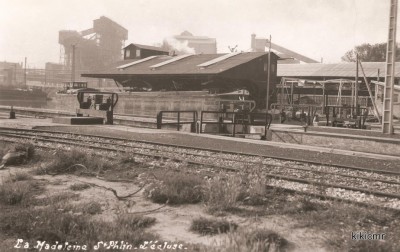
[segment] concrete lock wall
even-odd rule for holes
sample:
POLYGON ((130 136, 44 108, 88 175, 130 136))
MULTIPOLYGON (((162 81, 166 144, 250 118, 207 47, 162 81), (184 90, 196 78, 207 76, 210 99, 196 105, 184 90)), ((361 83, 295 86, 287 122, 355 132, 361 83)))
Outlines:
POLYGON ((400 150, 400 139, 387 139, 374 137, 356 136, 309 132, 291 132, 280 130, 272 130, 272 141, 316 146, 347 150, 392 155, 399 156, 400 150))
MULTIPOLYGON (((138 116, 155 117, 159 111, 178 110, 182 111, 187 110, 194 110, 198 112, 199 118, 201 110, 213 110, 215 111, 219 109, 219 102, 220 98, 217 96, 209 95, 208 92, 202 91, 189 91, 187 92, 182 91, 178 92, 151 92, 119 93, 119 99, 113 113, 138 116)), ((76 95, 57 95, 48 102, 45 108, 73 112, 75 112, 79 105, 76 95)), ((182 114, 181 118, 191 118, 192 114, 182 114)), ((165 117, 176 117, 173 114, 167 115, 166 113, 165 117)))
MULTIPOLYGON (((200 117, 200 110, 218 110, 219 102, 219 97, 210 95, 206 92, 198 91, 200 92, 193 91, 185 92, 181 91, 179 92, 144 92, 121 94, 115 109, 116 113, 125 114, 129 114, 141 116, 148 116, 155 117, 159 111, 177 111, 194 110, 198 112, 200 117)), ((191 118, 192 114, 180 115, 184 118, 191 118)), ((172 114, 166 114, 165 117, 176 117, 172 114)))
POLYGON ((56 95, 49 101, 47 103, 45 107, 47 109, 61 110, 62 111, 75 112, 78 107, 79 109, 79 104, 76 95, 56 95))

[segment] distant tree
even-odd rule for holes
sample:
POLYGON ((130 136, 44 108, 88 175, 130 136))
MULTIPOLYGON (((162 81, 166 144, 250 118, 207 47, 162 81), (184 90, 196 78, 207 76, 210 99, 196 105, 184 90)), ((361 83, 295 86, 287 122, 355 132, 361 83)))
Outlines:
MULTIPOLYGON (((364 62, 385 62, 386 60, 386 51, 387 43, 380 43, 372 45, 367 43, 364 43, 364 44, 356 46, 355 48, 345 53, 345 54, 342 58, 341 57, 342 61, 351 62, 355 62, 356 60, 356 54, 358 54, 360 60, 364 62)), ((397 60, 400 59, 400 52, 398 49, 397 52, 397 60)))

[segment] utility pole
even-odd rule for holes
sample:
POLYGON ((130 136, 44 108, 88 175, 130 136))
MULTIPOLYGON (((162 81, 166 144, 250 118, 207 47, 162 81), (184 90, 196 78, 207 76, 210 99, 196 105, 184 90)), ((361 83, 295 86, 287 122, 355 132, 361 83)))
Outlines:
POLYGON ((358 66, 359 58, 357 53, 356 56, 356 69, 355 86, 355 105, 354 103, 355 108, 356 116, 359 116, 358 101, 358 92, 359 88, 358 79, 358 72, 359 74, 358 66))
POLYGON ((25 57, 25 61, 24 72, 24 81, 25 89, 27 86, 27 72, 26 74, 27 68, 27 57, 25 57))
POLYGON ((383 107, 382 132, 385 134, 394 134, 393 123, 393 96, 395 73, 396 45, 397 16, 398 1, 396 0, 390 0, 389 26, 387 49, 386 59, 385 80, 383 107))
POLYGON ((374 113, 376 116, 379 122, 380 124, 381 122, 381 121, 378 109, 375 102, 375 98, 372 96, 372 92, 367 78, 364 71, 363 67, 361 63, 361 61, 358 62, 358 63, 360 66, 364 79, 364 81, 367 87, 371 101, 372 104, 374 109, 374 113))
POLYGON ((12 84, 13 86, 17 86, 17 64, 19 63, 15 63, 14 66, 13 80, 12 84))
POLYGON ((272 38, 270 34, 269 39, 269 43, 268 60, 267 78, 266 102, 266 113, 268 113, 269 107, 269 98, 270 82, 270 78, 271 66, 270 68, 271 62, 271 48, 272 38))
POLYGON ((76 46, 74 43, 72 46, 72 54, 71 69, 71 81, 74 82, 75 80, 75 52, 76 46))

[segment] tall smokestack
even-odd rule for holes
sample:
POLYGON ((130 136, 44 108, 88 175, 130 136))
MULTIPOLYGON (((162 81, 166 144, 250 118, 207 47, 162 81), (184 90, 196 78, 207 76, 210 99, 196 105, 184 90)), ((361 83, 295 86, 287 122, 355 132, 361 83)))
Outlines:
POLYGON ((256 47, 255 42, 256 34, 253 33, 251 36, 251 47, 252 51, 256 51, 256 47))

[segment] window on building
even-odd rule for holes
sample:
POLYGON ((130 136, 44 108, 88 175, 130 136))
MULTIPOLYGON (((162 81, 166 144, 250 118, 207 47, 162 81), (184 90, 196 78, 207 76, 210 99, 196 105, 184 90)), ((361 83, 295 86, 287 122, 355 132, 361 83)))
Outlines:
MULTIPOLYGON (((272 64, 271 65, 270 71, 272 75, 275 71, 275 66, 276 65, 272 64)), ((266 63, 268 62, 264 63, 264 72, 268 72, 268 63, 266 63)))
POLYGON ((136 57, 140 57, 141 56, 141 52, 140 49, 137 49, 136 52, 136 57))
POLYGON ((130 51, 128 48, 125 52, 125 57, 128 58, 130 57, 130 51))

